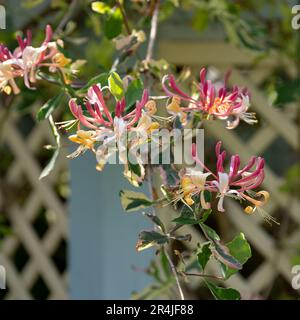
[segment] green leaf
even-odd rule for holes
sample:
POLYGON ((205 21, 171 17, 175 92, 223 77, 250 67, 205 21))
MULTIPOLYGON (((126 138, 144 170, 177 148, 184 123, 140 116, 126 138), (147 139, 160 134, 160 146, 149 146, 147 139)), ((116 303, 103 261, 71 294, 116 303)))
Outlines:
POLYGON ((242 268, 242 264, 235 258, 231 255, 228 248, 224 245, 217 241, 215 241, 213 245, 212 252, 215 258, 222 263, 228 267, 232 269, 239 270, 242 268))
MULTIPOLYGON (((252 254, 251 252, 251 248, 245 237, 243 233, 238 234, 233 240, 226 245, 228 248, 231 255, 242 265, 250 258, 252 254)), ((222 271, 224 278, 228 279, 230 276, 237 272, 237 269, 234 269, 222 264, 222 271)))
POLYGON ((211 192, 210 192, 207 190, 204 191, 204 196, 205 202, 211 203, 212 197, 211 196, 211 192))
POLYGON ((159 218, 158 216, 150 213, 144 213, 145 217, 146 216, 161 229, 161 231, 165 232, 165 227, 163 223, 159 218))
POLYGON ((63 91, 62 93, 59 94, 48 100, 39 110, 37 114, 37 120, 40 121, 45 119, 49 117, 56 108, 57 108, 61 101, 64 95, 63 91))
POLYGON ((119 75, 115 72, 112 72, 109 77, 108 80, 109 89, 112 94, 117 100, 121 100, 123 98, 124 94, 124 89, 122 80, 119 75))
POLYGON ((100 1, 96 1, 91 4, 91 7, 93 11, 99 13, 99 14, 103 14, 110 13, 111 12, 111 8, 106 4, 105 3, 100 1))
POLYGON ((207 263, 209 260, 212 253, 210 249, 210 243, 207 243, 202 245, 201 250, 197 255, 198 262, 200 266, 202 271, 204 271, 205 267, 206 267, 207 263))
POLYGON ((206 280, 205 279, 205 283, 217 301, 218 300, 240 300, 241 298, 240 293, 236 290, 232 288, 224 288, 216 286, 215 284, 210 281, 206 280))
POLYGON ((171 221, 181 225, 191 225, 198 224, 202 221, 201 220, 197 220, 193 218, 190 218, 181 216, 179 217, 174 219, 171 221))
POLYGON ((194 215, 190 208, 186 206, 184 206, 181 211, 181 215, 178 217, 172 220, 172 222, 174 222, 178 224, 197 224, 201 222, 201 220, 196 220, 194 217, 194 215))
POLYGON ((206 221, 212 212, 212 211, 213 210, 209 209, 205 211, 202 216, 201 221, 203 223, 206 221))
POLYGON ((209 227, 202 222, 199 223, 199 224, 207 239, 211 241, 212 245, 212 252, 215 258, 227 266, 234 269, 240 270, 242 267, 241 263, 231 255, 228 248, 220 243, 220 238, 218 234, 217 234, 215 230, 209 227))
POLYGON ((129 190, 121 190, 119 194, 121 199, 121 204, 124 210, 128 212, 135 211, 148 207, 152 206, 153 205, 153 201, 151 200, 146 196, 142 193, 129 190))
POLYGON ((128 169, 133 172, 133 173, 139 177, 143 176, 142 175, 142 169, 141 165, 137 163, 138 164, 134 164, 130 162, 128 162, 128 169))
POLYGON ((156 245, 162 245, 168 242, 168 237, 155 231, 142 231, 139 235, 139 239, 136 246, 137 251, 141 251, 156 245))
POLYGON ((103 28, 105 36, 110 40, 116 37, 122 32, 122 28, 123 22, 121 11, 119 8, 114 9, 116 10, 112 10, 108 17, 104 20, 104 24, 103 28))
POLYGON ((55 151, 52 156, 49 162, 46 166, 42 171, 39 177, 39 181, 40 180, 49 175, 50 173, 54 168, 55 164, 59 154, 60 146, 60 136, 58 131, 53 120, 52 116, 50 114, 49 118, 49 122, 54 136, 57 144, 55 151))
POLYGON ((199 223, 199 224, 202 230, 208 239, 214 241, 212 242, 219 241, 220 241, 220 237, 219 236, 216 232, 215 230, 210 227, 206 225, 202 222, 199 223))
POLYGON ((140 80, 142 79, 136 79, 132 81, 131 81, 129 85, 125 94, 126 106, 126 110, 127 110, 136 103, 137 100, 140 100, 143 92, 143 82, 140 80))

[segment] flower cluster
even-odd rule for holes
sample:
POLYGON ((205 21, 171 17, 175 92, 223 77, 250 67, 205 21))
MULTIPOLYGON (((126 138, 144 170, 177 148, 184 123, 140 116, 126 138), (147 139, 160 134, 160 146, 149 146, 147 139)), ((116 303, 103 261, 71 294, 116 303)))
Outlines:
POLYGON ((20 77, 24 78, 25 87, 31 88, 31 84, 36 82, 38 69, 42 67, 48 67, 50 72, 55 72, 59 69, 64 75, 64 67, 72 61, 65 57, 59 50, 59 46, 63 47, 63 43, 60 39, 57 42, 51 41, 53 33, 51 27, 47 24, 45 34, 45 38, 42 44, 38 47, 34 47, 31 45, 32 41, 32 35, 30 31, 27 32, 27 36, 23 39, 19 36, 16 37, 19 45, 12 53, 5 45, 0 44, 0 91, 4 91, 5 93, 10 94, 12 90, 14 94, 18 94, 20 90, 16 84, 15 79, 20 77))
MULTIPOLYGON (((127 106, 125 97, 116 99, 112 112, 108 106, 104 92, 108 87, 103 87, 99 84, 92 85, 88 90, 83 103, 79 103, 77 99, 73 98, 69 101, 69 107, 75 119, 67 122, 63 126, 68 127, 78 124, 77 132, 68 138, 79 145, 76 151, 69 155, 70 158, 76 157, 87 150, 92 150, 96 155, 98 170, 102 170, 104 166, 113 155, 119 152, 119 159, 125 166, 124 174, 135 186, 139 185, 145 177, 144 160, 142 152, 133 153, 139 170, 132 169, 131 162, 128 157, 136 147, 147 144, 154 139, 151 134, 154 130, 164 127, 153 119, 159 119, 169 127, 168 123, 178 116, 182 124, 186 124, 190 117, 188 113, 199 111, 203 114, 210 115, 227 120, 229 129, 235 127, 241 119, 249 123, 254 123, 254 116, 246 112, 249 105, 249 95, 246 89, 235 87, 229 92, 226 88, 227 76, 223 87, 217 91, 210 81, 205 79, 206 72, 203 68, 200 73, 199 96, 197 100, 187 95, 178 88, 172 75, 164 78, 163 83, 163 89, 173 99, 166 104, 166 110, 173 116, 165 118, 156 116, 156 104, 154 100, 149 100, 148 90, 144 90, 140 100, 131 106, 127 106), (182 99, 189 102, 189 106, 185 108, 180 105, 182 99), (167 80, 174 93, 166 87, 167 80)), ((202 209, 209 209, 212 205, 206 198, 205 194, 209 193, 217 198, 217 210, 224 213, 224 197, 230 197, 248 204, 244 211, 249 214, 257 210, 262 213, 264 218, 269 221, 273 219, 260 208, 268 201, 269 195, 267 191, 257 191, 263 182, 265 176, 264 169, 265 162, 263 158, 252 156, 244 167, 241 167, 241 161, 238 154, 231 157, 229 169, 225 170, 226 151, 221 151, 221 142, 218 142, 215 149, 216 155, 216 168, 215 172, 209 169, 199 158, 196 153, 196 145, 192 149, 192 157, 198 166, 193 169, 187 168, 180 172, 180 181, 173 191, 175 201, 180 200, 188 206, 192 206, 198 197, 202 209)))
POLYGON ((219 212, 224 212, 223 202, 225 197, 230 197, 241 201, 245 201, 251 204, 245 208, 245 212, 249 214, 253 213, 257 209, 267 221, 274 221, 261 207, 269 200, 269 193, 263 190, 259 191, 255 191, 263 182, 265 176, 264 169, 265 162, 263 158, 254 156, 250 158, 247 164, 242 168, 240 167, 241 163, 239 155, 232 155, 228 172, 224 168, 224 162, 226 158, 226 151, 221 151, 221 141, 216 144, 215 150, 216 154, 216 171, 214 172, 207 167, 199 158, 196 153, 196 146, 192 145, 192 156, 198 166, 195 169, 187 168, 181 178, 179 191, 180 199, 189 206, 194 204, 196 197, 199 197, 200 204, 203 209, 209 209, 211 204, 205 201, 205 192, 215 194, 218 201, 217 208, 219 212))
POLYGON ((168 96, 177 99, 177 101, 183 100, 189 102, 188 107, 175 108, 170 108, 169 112, 178 114, 182 118, 186 119, 185 113, 199 112, 208 118, 212 116, 227 121, 227 129, 234 129, 239 123, 242 120, 250 124, 256 123, 255 114, 247 112, 250 105, 250 101, 249 94, 246 88, 240 88, 235 86, 230 90, 227 89, 227 84, 229 76, 229 72, 225 78, 224 85, 218 89, 212 84, 211 80, 206 80, 206 70, 204 67, 200 72, 200 83, 196 84, 198 93, 195 97, 190 96, 181 90, 176 83, 174 75, 167 75, 164 77, 162 82, 164 90, 168 96))
POLYGON ((124 97, 119 101, 116 101, 114 112, 110 112, 103 95, 103 89, 100 84, 91 86, 88 90, 85 103, 85 116, 82 106, 76 103, 76 99, 70 99, 69 106, 71 111, 79 125, 76 135, 72 135, 68 138, 79 145, 78 149, 68 157, 75 157, 89 149, 95 152, 97 160, 97 169, 102 170, 108 159, 118 151, 120 160, 125 166, 125 176, 135 185, 139 183, 144 177, 144 169, 142 165, 142 154, 134 153, 136 164, 140 165, 141 176, 135 176, 128 166, 128 152, 130 153, 138 146, 148 143, 148 139, 151 132, 159 127, 158 123, 152 120, 152 116, 156 113, 156 104, 153 100, 149 100, 148 90, 144 90, 140 101, 137 101, 133 110, 127 110, 126 101, 124 97), (87 127, 88 131, 82 130, 80 125, 87 127))

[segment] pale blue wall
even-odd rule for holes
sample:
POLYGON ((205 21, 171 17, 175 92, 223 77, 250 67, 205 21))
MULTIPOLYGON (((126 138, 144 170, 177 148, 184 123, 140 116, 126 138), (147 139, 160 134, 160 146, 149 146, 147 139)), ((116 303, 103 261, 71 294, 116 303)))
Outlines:
POLYGON ((142 229, 151 228, 151 223, 137 213, 125 214, 121 208, 118 193, 121 188, 134 188, 123 177, 122 172, 123 168, 119 165, 108 165, 102 173, 95 170, 95 157, 91 154, 86 154, 70 162, 72 193, 70 207, 70 226, 69 259, 70 281, 70 297, 74 299, 125 299, 130 298, 131 290, 139 290, 151 282, 150 278, 142 272, 132 271, 132 265, 142 268, 147 266, 154 253, 150 251, 148 252, 136 253, 135 248, 138 232, 142 229))

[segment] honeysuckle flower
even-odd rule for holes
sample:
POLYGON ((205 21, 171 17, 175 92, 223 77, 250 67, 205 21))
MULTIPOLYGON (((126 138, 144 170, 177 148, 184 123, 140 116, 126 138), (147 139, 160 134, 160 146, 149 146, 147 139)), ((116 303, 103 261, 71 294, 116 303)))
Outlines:
POLYGON ((88 128, 95 130, 101 130, 106 129, 113 130, 122 128, 124 126, 128 130, 134 128, 140 120, 142 116, 142 110, 148 101, 148 91, 144 90, 141 101, 137 101, 135 109, 125 115, 126 102, 125 98, 116 102, 115 111, 114 116, 109 110, 104 99, 101 86, 99 84, 89 87, 87 95, 85 105, 87 112, 90 116, 85 116, 81 106, 77 104, 76 99, 71 99, 69 103, 70 110, 75 118, 78 119, 81 124, 88 128))
POLYGON ((227 129, 234 129, 239 123, 240 119, 250 124, 256 123, 255 114, 246 112, 250 106, 249 99, 249 94, 246 88, 240 88, 235 86, 230 90, 227 89, 227 82, 229 77, 229 73, 226 75, 223 86, 218 89, 214 86, 210 80, 206 80, 206 71, 204 67, 200 72, 200 82, 196 85, 198 92, 197 98, 190 96, 180 89, 176 83, 174 75, 167 75, 163 78, 162 83, 163 88, 167 95, 171 97, 176 97, 188 102, 189 102, 189 106, 185 108, 181 108, 180 112, 200 112, 208 118, 213 116, 223 120, 227 120, 227 129))
POLYGON ((178 117, 183 126, 187 124, 187 116, 186 112, 184 112, 182 107, 180 107, 180 98, 177 96, 173 96, 171 102, 166 107, 167 110, 172 116, 173 114, 174 118, 178 117))
POLYGON ((28 30, 27 37, 23 39, 19 36, 17 36, 17 40, 20 45, 12 52, 3 44, 0 45, 0 90, 10 94, 11 88, 15 94, 19 93, 19 89, 14 80, 16 78, 23 77, 26 87, 31 88, 31 84, 36 82, 36 74, 40 67, 48 67, 50 72, 55 72, 60 69, 67 82, 65 66, 69 64, 71 60, 66 58, 58 49, 58 45, 62 47, 64 43, 60 40, 57 40, 57 42, 51 41, 52 37, 52 30, 50 25, 46 25, 45 38, 42 44, 38 47, 34 47, 31 45, 32 39, 32 35, 28 30))
POLYGON ((196 145, 192 146, 192 157, 199 166, 193 169, 188 168, 181 177, 179 190, 175 191, 175 201, 182 200, 185 204, 189 206, 193 205, 195 201, 195 197, 199 197, 200 203, 203 209, 210 209, 210 203, 206 202, 204 192, 208 191, 215 194, 218 201, 217 207, 220 212, 225 212, 223 205, 225 197, 231 197, 240 201, 250 203, 244 210, 246 214, 251 214, 257 211, 267 223, 278 222, 272 217, 262 208, 269 201, 269 193, 266 191, 255 191, 262 183, 264 179, 264 159, 260 157, 251 157, 246 165, 240 169, 240 158, 237 154, 231 157, 229 170, 225 173, 224 164, 226 156, 226 152, 221 150, 221 142, 217 142, 215 150, 217 159, 216 166, 216 172, 211 171, 196 155, 196 145))
POLYGON ((277 224, 281 224, 277 222, 275 218, 274 218, 266 212, 263 208, 263 206, 267 204, 269 200, 270 196, 268 192, 264 190, 261 191, 257 192, 248 192, 249 195, 244 195, 244 197, 247 201, 251 203, 251 205, 247 206, 244 210, 245 213, 250 215, 257 211, 267 223, 272 224, 272 222, 277 224))
POLYGON ((192 198, 193 195, 200 194, 200 198, 201 204, 203 209, 209 209, 211 205, 205 202, 204 194, 206 182, 207 177, 212 174, 210 173, 205 173, 195 170, 188 170, 186 174, 181 178, 181 185, 183 193, 183 198, 186 203, 190 206, 195 202, 192 198))
POLYGON ((252 157, 244 168, 240 169, 240 157, 237 155, 232 155, 230 163, 230 168, 228 173, 225 172, 224 167, 224 163, 226 156, 226 152, 221 150, 221 142, 219 141, 215 148, 217 160, 216 167, 217 173, 215 174, 206 167, 195 154, 195 148, 193 148, 193 157, 198 164, 201 165, 203 169, 211 173, 215 179, 211 181, 208 190, 213 192, 217 192, 219 197, 218 208, 219 211, 224 211, 223 202, 225 196, 233 196, 241 199, 244 198, 245 192, 256 188, 260 186, 264 179, 264 159, 260 157, 252 157), (254 167, 253 172, 248 171, 254 167))
POLYGON ((10 94, 12 90, 14 94, 18 94, 20 91, 14 79, 22 74, 22 72, 16 70, 12 67, 10 63, 6 63, 6 61, 2 62, 4 63, 0 63, 0 91, 4 91, 6 94, 10 94))
POLYGON ((89 131, 78 130, 76 135, 70 136, 70 140, 80 144, 78 148, 70 157, 77 156, 86 150, 90 149, 95 152, 97 161, 97 169, 102 170, 110 157, 118 151, 120 160, 125 166, 124 175, 134 184, 140 183, 144 176, 144 170, 142 164, 142 155, 139 153, 133 153, 140 145, 148 143, 150 134, 154 130, 159 128, 159 124, 151 119, 156 111, 156 106, 154 100, 149 100, 148 91, 144 90, 141 100, 136 102, 135 108, 129 112, 126 112, 126 100, 123 98, 116 102, 114 113, 110 111, 105 101, 103 94, 103 90, 99 84, 89 87, 85 101, 85 107, 86 111, 84 112, 82 106, 77 103, 76 99, 70 99, 69 104, 71 112, 80 125, 86 127, 89 131), (140 167, 141 174, 139 177, 133 173, 128 162, 128 155, 129 153, 140 167))
POLYGON ((79 130, 73 135, 69 136, 69 139, 73 142, 74 142, 80 145, 79 146, 77 150, 68 156, 70 158, 74 158, 83 153, 87 150, 89 149, 94 151, 95 152, 94 146, 96 142, 96 138, 95 133, 96 132, 92 131, 79 130))

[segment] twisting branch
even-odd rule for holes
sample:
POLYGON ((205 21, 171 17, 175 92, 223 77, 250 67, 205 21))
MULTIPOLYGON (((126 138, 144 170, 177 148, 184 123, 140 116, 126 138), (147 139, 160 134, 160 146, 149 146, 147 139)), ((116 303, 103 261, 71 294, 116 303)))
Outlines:
POLYGON ((56 34, 62 31, 65 26, 71 18, 76 10, 78 4, 78 0, 73 0, 69 6, 69 7, 59 24, 55 30, 55 32, 56 34))
POLYGON ((221 277, 213 275, 206 274, 196 273, 191 273, 182 271, 179 273, 185 276, 195 276, 199 277, 208 278, 219 280, 226 280, 222 277, 221 277))
POLYGON ((185 300, 185 299, 178 276, 178 273, 174 264, 166 248, 164 247, 162 247, 165 255, 166 255, 168 261, 172 272, 175 278, 176 284, 177 285, 181 300, 185 300))
POLYGON ((128 34, 129 36, 131 33, 131 29, 129 25, 129 21, 123 6, 120 2, 119 0, 116 0, 116 5, 119 7, 123 18, 124 24, 126 31, 128 34))
POLYGON ((151 59, 153 55, 154 45, 157 33, 158 19, 159 8, 160 4, 160 0, 156 0, 152 18, 151 21, 151 27, 148 45, 146 57, 146 61, 150 60, 151 59))

